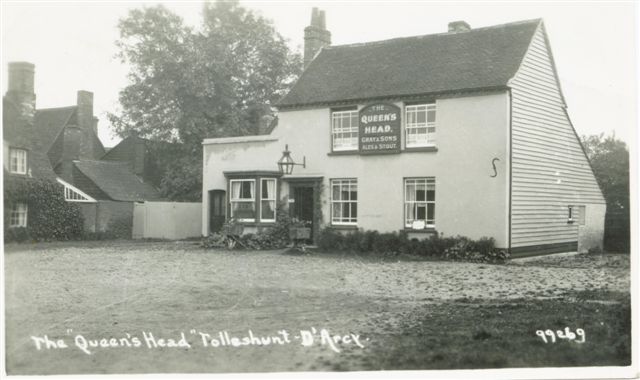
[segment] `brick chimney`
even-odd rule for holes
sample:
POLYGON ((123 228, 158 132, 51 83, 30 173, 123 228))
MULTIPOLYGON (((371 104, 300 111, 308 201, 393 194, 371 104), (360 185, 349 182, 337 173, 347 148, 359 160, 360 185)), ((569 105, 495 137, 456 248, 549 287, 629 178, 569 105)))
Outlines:
POLYGON ((470 30, 471 28, 469 24, 466 22, 461 20, 459 21, 454 21, 449 23, 448 26, 448 32, 451 33, 465 32, 470 30))
POLYGON ((9 76, 8 74, 8 88, 6 96, 9 99, 19 108, 21 118, 33 123, 33 119, 35 112, 35 107, 36 97, 34 91, 34 81, 35 65, 28 62, 10 62, 8 65, 9 76))
POLYGON ((321 48, 331 44, 331 33, 326 29, 325 16, 325 12, 317 9, 315 6, 312 10, 310 25, 304 29, 304 67, 305 69, 314 58, 321 48))
POLYGON ((94 117, 93 112, 93 93, 88 91, 80 90, 77 93, 77 126, 82 132, 83 137, 81 141, 81 145, 79 150, 80 158, 91 159, 98 159, 94 147, 92 133, 97 137, 97 118, 94 117))

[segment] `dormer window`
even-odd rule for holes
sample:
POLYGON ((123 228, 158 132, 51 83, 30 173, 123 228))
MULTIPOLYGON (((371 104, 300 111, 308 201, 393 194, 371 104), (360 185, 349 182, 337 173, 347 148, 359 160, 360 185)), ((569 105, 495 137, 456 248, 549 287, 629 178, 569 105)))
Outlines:
POLYGON ((435 122, 436 114, 436 103, 426 103, 428 104, 408 105, 405 107, 406 121, 405 131, 406 131, 406 148, 421 147, 430 147, 435 146, 436 140, 436 126, 435 122))
POLYGON ((27 150, 23 149, 14 148, 10 148, 9 156, 10 168, 10 172, 14 174, 27 174, 27 150))
POLYGON ((351 110, 333 111, 332 114, 332 142, 333 151, 345 151, 358 150, 358 112, 355 108, 351 110))

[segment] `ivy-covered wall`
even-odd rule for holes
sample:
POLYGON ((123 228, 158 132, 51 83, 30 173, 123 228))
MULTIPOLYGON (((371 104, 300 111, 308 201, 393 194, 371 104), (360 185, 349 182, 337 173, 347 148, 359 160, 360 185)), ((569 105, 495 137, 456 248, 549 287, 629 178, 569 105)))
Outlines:
POLYGON ((4 182, 4 227, 5 241, 36 241, 69 240, 80 238, 83 231, 83 218, 78 205, 64 201, 63 189, 62 185, 48 180, 10 176, 5 175, 4 182), (27 203, 27 228, 9 228, 9 221, 11 208, 14 203, 27 203))

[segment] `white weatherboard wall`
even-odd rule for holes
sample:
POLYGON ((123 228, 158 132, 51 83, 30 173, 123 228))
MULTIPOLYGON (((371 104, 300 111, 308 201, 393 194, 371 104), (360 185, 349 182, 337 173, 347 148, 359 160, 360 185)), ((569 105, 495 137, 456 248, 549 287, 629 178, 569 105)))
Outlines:
POLYGON ((577 223, 568 223, 568 206, 586 206, 587 225, 582 232, 589 238, 581 237, 582 245, 602 246, 605 201, 575 132, 565 111, 565 105, 554 73, 553 64, 546 40, 543 24, 541 22, 517 74, 510 83, 512 92, 512 247, 522 247, 556 243, 578 242, 579 227, 577 223))
POLYGON ((146 238, 158 238, 174 240, 201 236, 202 224, 201 214, 202 210, 202 203, 178 202, 145 202, 143 203, 134 203, 133 222, 133 239, 146 238))
MULTIPOLYGON (((278 125, 270 136, 258 136, 242 139, 213 139, 204 141, 203 206, 203 234, 208 234, 208 191, 227 189, 224 171, 263 170, 277 171, 276 163, 287 143, 296 163, 306 156, 306 169, 296 165, 293 173, 297 176, 322 177, 324 188, 322 209, 325 226, 330 222, 330 179, 356 178, 358 182, 358 227, 383 232, 397 231, 404 228, 404 177, 436 177, 436 202, 435 215, 437 232, 450 236, 461 234, 475 239, 484 236, 495 237, 497 246, 506 247, 508 232, 508 173, 506 169, 508 160, 508 111, 509 99, 507 91, 491 94, 441 99, 436 100, 437 152, 404 152, 397 154, 361 155, 331 155, 331 108, 291 110, 280 112, 278 125), (492 161, 496 157, 498 176, 493 178, 492 161)), ((279 181, 282 196, 287 195, 286 176, 279 181)), ((399 107, 404 108, 403 102, 394 102, 399 107)), ((369 103, 356 105, 359 109, 369 103)))

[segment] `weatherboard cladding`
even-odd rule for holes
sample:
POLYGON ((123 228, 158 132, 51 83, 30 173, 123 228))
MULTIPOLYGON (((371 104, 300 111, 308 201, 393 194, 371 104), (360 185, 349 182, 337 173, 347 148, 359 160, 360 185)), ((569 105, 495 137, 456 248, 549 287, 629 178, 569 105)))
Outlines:
MULTIPOLYGON (((568 205, 605 204, 604 200, 591 168, 564 108, 564 103, 556 76, 542 23, 536 32, 520 69, 510 83, 512 96, 512 248, 543 244, 573 242, 578 239, 578 223, 568 224, 568 205)), ((577 221, 579 211, 576 206, 574 217, 577 221)))
POLYGON ((327 104, 358 100, 477 90, 506 87, 507 83, 516 73, 540 20, 530 20, 490 27, 473 29, 467 32, 447 33, 394 39, 385 41, 323 48, 307 68, 292 89, 278 104, 279 108, 320 104, 327 104))

